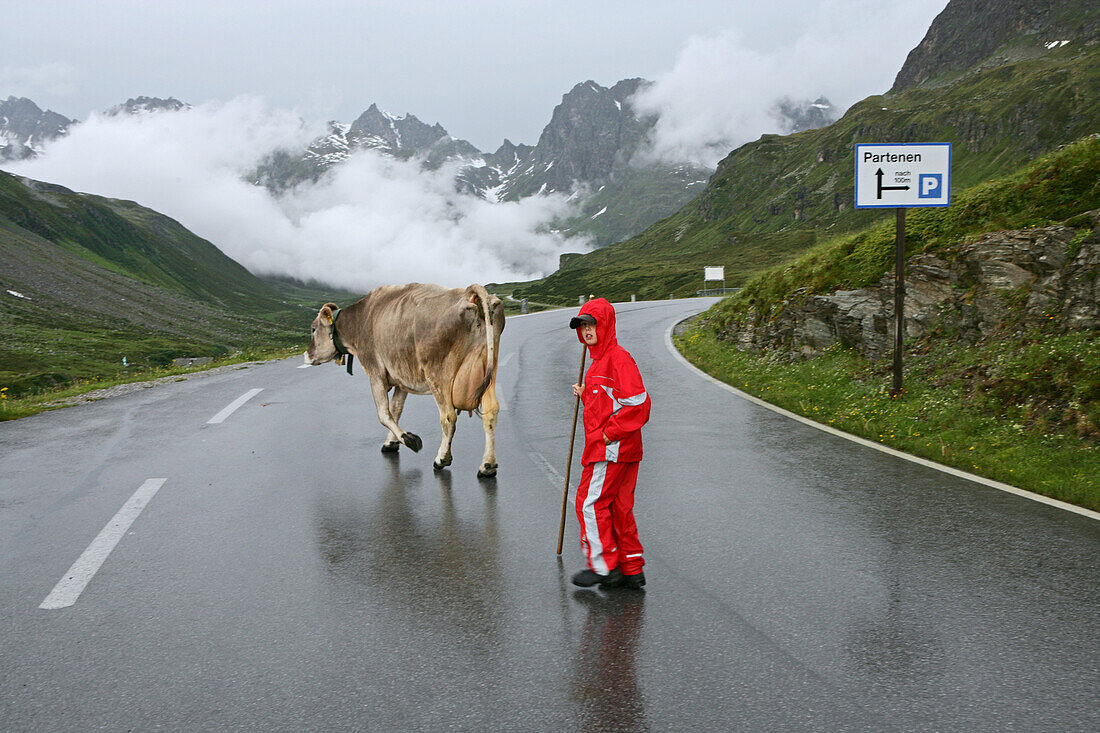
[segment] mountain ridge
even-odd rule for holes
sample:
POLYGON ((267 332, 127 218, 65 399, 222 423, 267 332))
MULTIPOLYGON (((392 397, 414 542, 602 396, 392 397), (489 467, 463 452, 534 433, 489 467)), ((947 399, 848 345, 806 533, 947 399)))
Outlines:
MULTIPOLYGON (((23 160, 41 155, 48 143, 67 134, 72 126, 80 124, 79 120, 48 110, 43 110, 29 98, 9 96, 6 100, 0 102, 0 162, 23 160)), ((166 99, 143 96, 139 96, 107 109, 102 113, 109 117, 179 111, 183 109, 189 109, 190 105, 172 97, 166 99)))

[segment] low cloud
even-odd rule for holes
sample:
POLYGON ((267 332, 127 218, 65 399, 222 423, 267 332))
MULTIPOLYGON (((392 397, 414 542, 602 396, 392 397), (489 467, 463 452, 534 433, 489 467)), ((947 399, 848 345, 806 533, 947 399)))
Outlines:
POLYGON ((172 217, 257 274, 282 275, 365 291, 379 284, 424 281, 458 287, 474 282, 525 280, 554 271, 560 251, 578 248, 549 230, 550 222, 569 211, 564 197, 536 197, 519 202, 495 204, 454 191, 454 168, 423 172, 415 161, 398 161, 369 150, 356 153, 317 182, 303 184, 278 197, 245 180, 268 154, 279 149, 300 150, 325 131, 323 125, 306 124, 292 111, 270 109, 258 98, 239 98, 224 104, 206 103, 180 112, 111 117, 95 114, 49 146, 40 158, 6 166, 11 172, 89 193, 132 200, 172 217))
POLYGON ((922 39, 933 18, 946 4, 944 0, 916 0, 904 3, 884 3, 879 0, 831 0, 806 9, 803 4, 775 10, 789 15, 779 27, 792 29, 786 36, 762 40, 756 27, 732 27, 692 38, 678 56, 673 68, 633 98, 638 110, 659 115, 648 157, 669 162, 689 162, 711 168, 731 150, 764 134, 786 132, 775 110, 782 99, 809 102, 824 94, 832 103, 837 117, 858 100, 887 91, 910 50, 922 39))

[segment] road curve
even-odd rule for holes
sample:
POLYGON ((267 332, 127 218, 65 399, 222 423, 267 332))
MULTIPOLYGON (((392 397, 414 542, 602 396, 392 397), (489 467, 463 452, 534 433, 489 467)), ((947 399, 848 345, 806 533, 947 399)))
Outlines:
POLYGON ((1100 729, 1098 613, 1100 606, 1100 523, 856 445, 747 402, 683 367, 664 346, 668 326, 713 301, 682 300, 619 305, 620 342, 635 355, 654 403, 635 508, 647 561, 647 593, 578 591, 566 579, 581 563, 574 518, 569 516, 563 560, 554 553, 579 347, 562 311, 511 318, 502 337, 497 479, 479 482, 480 420, 460 418, 451 469, 432 471, 439 422, 430 398, 410 398, 401 424, 425 438, 424 451, 385 456, 364 375, 286 361, 236 369, 0 425, 0 725, 5 731, 118 729, 233 730, 968 730, 1093 731, 1100 729))

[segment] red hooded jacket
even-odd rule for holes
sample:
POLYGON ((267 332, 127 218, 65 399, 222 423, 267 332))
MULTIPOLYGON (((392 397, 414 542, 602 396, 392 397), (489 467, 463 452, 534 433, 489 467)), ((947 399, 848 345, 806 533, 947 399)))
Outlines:
MULTIPOLYGON (((596 319, 597 344, 589 349, 593 361, 586 373, 583 392, 585 445, 581 460, 582 466, 602 461, 621 462, 636 462, 641 460, 643 451, 640 429, 649 419, 651 403, 634 358, 617 343, 614 307, 606 300, 601 298, 589 301, 582 306, 578 315, 588 314, 596 319), (604 434, 613 442, 605 445, 604 434)), ((578 339, 584 343, 579 327, 577 333, 578 339)))

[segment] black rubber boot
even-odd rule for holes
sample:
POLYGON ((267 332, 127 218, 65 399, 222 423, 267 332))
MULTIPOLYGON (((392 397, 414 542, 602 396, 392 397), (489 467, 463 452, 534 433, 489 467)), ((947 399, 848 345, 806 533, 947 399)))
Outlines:
POLYGON ((613 588, 620 587, 623 581, 624 576, 618 568, 616 568, 611 570, 607 576, 602 576, 599 582, 600 588, 613 588))
POLYGON ((598 584, 603 585, 605 581, 611 577, 610 575, 605 576, 601 575, 590 569, 587 568, 578 572, 572 576, 572 584, 582 587, 590 587, 598 584))

